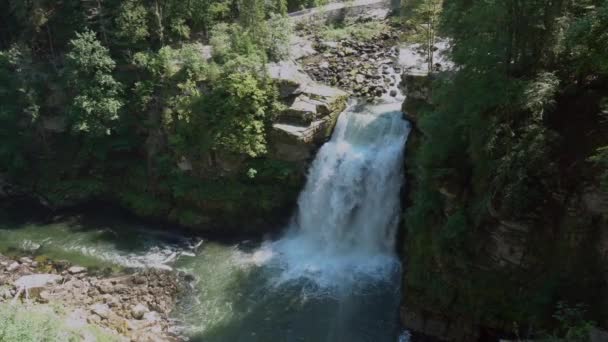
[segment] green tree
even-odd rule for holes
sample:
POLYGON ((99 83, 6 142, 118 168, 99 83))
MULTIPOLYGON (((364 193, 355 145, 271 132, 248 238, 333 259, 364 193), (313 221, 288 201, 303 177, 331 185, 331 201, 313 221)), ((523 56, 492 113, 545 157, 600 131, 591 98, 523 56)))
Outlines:
POLYGON ((404 17, 406 26, 412 27, 414 31, 413 40, 421 45, 424 49, 429 72, 434 71, 434 57, 438 35, 440 16, 443 4, 443 0, 407 0, 403 3, 404 11, 404 17))
POLYGON ((68 84, 73 91, 73 98, 69 112, 76 131, 94 135, 109 135, 119 119, 119 112, 123 104, 121 96, 122 85, 111 76, 116 64, 109 54, 109 50, 98 41, 94 32, 90 31, 75 34, 76 38, 70 41, 70 50, 66 55, 66 65, 65 70, 68 84))
POLYGON ((201 97, 194 110, 199 113, 198 118, 200 127, 208 127, 212 141, 212 147, 217 150, 221 150, 255 157, 265 154, 267 150, 266 143, 266 125, 274 111, 274 105, 276 98, 276 91, 268 79, 258 73, 255 69, 247 70, 242 70, 244 59, 240 58, 234 64, 234 68, 229 68, 219 77, 210 94, 201 97))

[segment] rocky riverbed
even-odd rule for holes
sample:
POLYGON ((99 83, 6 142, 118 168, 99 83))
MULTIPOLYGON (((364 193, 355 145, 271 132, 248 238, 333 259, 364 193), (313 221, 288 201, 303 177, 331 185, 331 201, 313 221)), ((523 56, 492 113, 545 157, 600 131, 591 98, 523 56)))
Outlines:
POLYGON ((0 304, 16 304, 21 302, 33 310, 40 310, 44 306, 51 306, 65 314, 66 326, 91 325, 98 327, 121 341, 181 341, 178 325, 169 316, 175 305, 178 296, 188 285, 189 277, 169 270, 151 269, 115 273, 108 269, 92 270, 74 265, 66 261, 55 261, 40 257, 29 257, 11 258, 0 254, 0 304))
MULTIPOLYGON (((398 50, 395 46, 399 39, 399 33, 387 23, 383 21, 383 29, 367 39, 359 39, 352 37, 331 41, 323 37, 320 32, 312 27, 304 27, 299 30, 298 34, 310 41, 313 49, 310 54, 300 60, 304 70, 316 81, 343 89, 358 97, 365 97, 369 98, 380 97, 389 92, 397 84, 397 79, 388 69, 393 69, 398 75, 402 71, 397 62, 398 50)), ((393 96, 398 95, 395 90, 393 96)))

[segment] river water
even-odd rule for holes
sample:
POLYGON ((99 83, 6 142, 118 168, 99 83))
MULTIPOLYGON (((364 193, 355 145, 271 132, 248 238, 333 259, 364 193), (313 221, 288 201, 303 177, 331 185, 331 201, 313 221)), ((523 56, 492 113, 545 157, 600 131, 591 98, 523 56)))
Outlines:
POLYGON ((51 224, 34 224, 0 221, 0 253, 33 250, 55 259, 66 259, 83 266, 105 268, 169 267, 194 275, 196 279, 191 292, 181 299, 173 315, 192 341, 261 342, 275 341, 346 342, 378 342, 399 340, 398 309, 400 301, 400 263, 395 253, 395 239, 400 210, 399 193, 402 186, 403 151, 409 128, 399 110, 402 99, 387 96, 378 103, 352 106, 340 116, 331 140, 322 147, 310 168, 308 181, 301 195, 291 223, 281 238, 270 241, 222 243, 181 236, 103 214, 63 218, 51 224))

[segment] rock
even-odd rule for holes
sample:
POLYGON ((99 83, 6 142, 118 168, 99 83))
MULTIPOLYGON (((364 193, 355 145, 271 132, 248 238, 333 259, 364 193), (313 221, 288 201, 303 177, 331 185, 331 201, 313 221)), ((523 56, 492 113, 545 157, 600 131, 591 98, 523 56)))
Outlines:
POLYGON ((308 124, 312 122, 317 116, 317 106, 321 103, 311 99, 307 96, 301 95, 296 97, 287 110, 283 111, 280 115, 280 122, 287 123, 304 124, 308 124))
POLYGON ((140 303, 131 308, 131 314, 133 318, 139 320, 143 319, 145 314, 149 312, 149 309, 144 305, 140 303))
POLYGON ((37 301, 41 303, 47 303, 51 300, 50 299, 51 296, 49 292, 45 290, 42 290, 38 295, 37 301))
POLYGON ((397 91, 393 89, 393 90, 390 91, 390 96, 395 97, 397 96, 397 91))
POLYGON ((19 259, 19 262, 22 264, 30 264, 34 261, 31 258, 27 257, 23 257, 19 259))
POLYGON ((146 312, 143 316, 143 320, 147 321, 148 322, 157 322, 161 320, 161 318, 158 312, 152 311, 148 311, 150 312, 146 312))
POLYGON ((103 282, 98 285, 97 286, 98 291, 102 294, 109 294, 114 292, 114 288, 113 285, 108 282, 103 282))
POLYGON ((145 284, 146 282, 146 278, 143 276, 134 276, 132 280, 133 284, 140 285, 145 284))
POLYGON ((59 282, 62 278, 61 276, 52 274, 35 274, 23 276, 18 279, 14 282, 15 287, 17 288, 19 292, 23 293, 30 298, 38 298, 45 288, 48 285, 59 282))
POLYGON ((295 63, 287 61, 276 63, 269 63, 267 67, 268 73, 272 79, 276 80, 279 86, 279 92, 281 97, 287 97, 292 95, 302 93, 301 89, 308 83, 312 81, 308 76, 299 70, 295 63))
POLYGON ((92 316, 87 317, 87 323, 95 325, 95 324, 99 324, 101 321, 101 317, 95 314, 91 315, 92 316))
POLYGON ((9 272, 13 272, 20 268, 21 266, 18 262, 14 262, 12 263, 5 269, 9 272))
POLYGON ((111 314, 112 312, 107 304, 103 304, 100 303, 96 304, 91 307, 91 311, 92 313, 97 315, 103 319, 107 319, 111 314))
POLYGON ((317 53, 313 47, 313 43, 310 40, 300 37, 295 36, 291 43, 291 47, 289 53, 291 59, 296 60, 312 55, 317 53))
POLYGON ((54 267, 58 270, 56 271, 63 271, 70 267, 70 262, 66 260, 58 260, 53 263, 54 267))
POLYGON ((83 273, 87 271, 88 270, 84 267, 77 266, 73 266, 68 269, 68 273, 73 275, 83 273))

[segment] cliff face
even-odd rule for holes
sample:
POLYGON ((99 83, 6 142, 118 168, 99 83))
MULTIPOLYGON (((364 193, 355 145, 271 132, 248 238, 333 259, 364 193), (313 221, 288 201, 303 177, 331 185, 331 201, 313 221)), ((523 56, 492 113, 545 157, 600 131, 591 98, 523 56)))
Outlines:
MULTIPOLYGON (((404 223, 404 265, 402 323, 412 331, 451 341, 496 340, 499 334, 519 333, 523 337, 543 331, 551 331, 560 324, 554 317, 558 303, 571 307, 581 305, 584 318, 605 329, 608 325, 608 193, 601 188, 597 171, 588 159, 598 147, 606 144, 606 133, 597 127, 599 109, 597 95, 593 91, 560 97, 549 126, 561 135, 556 154, 556 176, 551 181, 555 186, 542 202, 536 203, 536 210, 524 219, 514 219, 505 214, 498 199, 480 209, 486 218, 458 230, 457 222, 462 209, 474 206, 485 194, 479 192, 474 175, 467 178, 443 177, 430 192, 432 201, 441 208, 434 218, 425 223, 425 229, 413 229, 406 219, 404 223), (451 236, 446 230, 451 221, 455 230, 451 236), (569 119, 577 112, 576 123, 569 119)), ((420 129, 415 128, 410 135, 407 148, 406 163, 408 189, 406 214, 410 212, 412 201, 420 199, 421 186, 417 153, 420 145, 426 138, 420 129)), ((428 97, 419 91, 405 101, 404 109, 414 124, 418 119, 418 111, 428 103, 428 97)), ((412 85, 425 83, 406 78, 412 85)))

